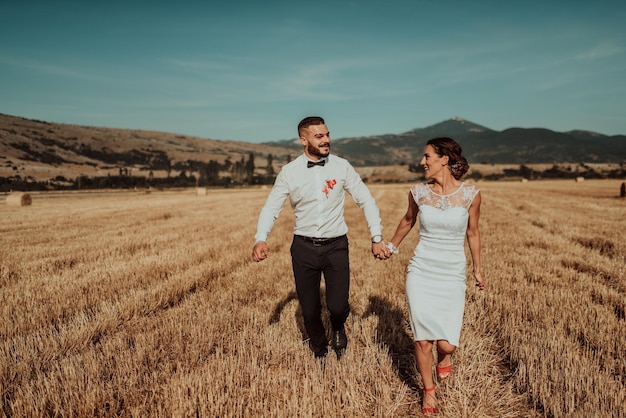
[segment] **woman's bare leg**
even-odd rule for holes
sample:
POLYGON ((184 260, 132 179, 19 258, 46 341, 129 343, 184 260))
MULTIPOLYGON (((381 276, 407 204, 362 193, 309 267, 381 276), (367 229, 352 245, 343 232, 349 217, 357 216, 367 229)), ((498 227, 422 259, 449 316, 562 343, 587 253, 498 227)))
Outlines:
MULTIPOLYGON (((416 360, 423 384, 425 389, 429 389, 435 386, 433 379, 433 355, 432 350, 434 341, 415 341, 415 352, 416 360)), ((424 408, 436 406, 436 398, 434 392, 424 393, 422 401, 422 407, 424 408)))
MULTIPOLYGON (((445 340, 437 340, 436 344, 437 346, 438 360, 437 367, 441 368, 449 366, 452 364, 451 356, 454 352, 456 350, 456 346, 449 344, 449 342, 445 340)), ((449 376, 450 372, 447 372, 439 374, 438 372, 440 378, 445 379, 449 376)))

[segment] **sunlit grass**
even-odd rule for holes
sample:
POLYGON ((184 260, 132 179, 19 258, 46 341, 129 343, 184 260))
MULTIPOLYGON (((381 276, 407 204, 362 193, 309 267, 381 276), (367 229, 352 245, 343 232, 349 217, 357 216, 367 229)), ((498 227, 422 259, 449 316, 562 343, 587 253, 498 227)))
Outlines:
MULTIPOLYGON (((421 382, 415 366, 404 291, 404 272, 419 236, 414 230, 403 243, 400 254, 385 263, 371 258, 369 236, 363 214, 350 200, 346 205, 352 270, 351 313, 347 323, 350 347, 341 362, 331 355, 323 367, 311 355, 303 338, 303 327, 294 290, 289 253, 294 216, 286 206, 269 237, 270 259, 258 264, 249 260, 258 214, 268 189, 213 191, 202 197, 191 191, 48 197, 34 194, 32 207, 0 206, 0 382, 3 416, 420 416, 421 382)), ((437 388, 441 416, 460 417, 597 417, 623 416, 626 380, 626 278, 625 201, 618 198, 619 181, 479 183, 483 196, 482 219, 483 269, 489 288, 483 293, 468 285, 465 323, 452 377, 437 388)), ((371 185, 380 207, 387 237, 405 210, 409 185, 371 185)))

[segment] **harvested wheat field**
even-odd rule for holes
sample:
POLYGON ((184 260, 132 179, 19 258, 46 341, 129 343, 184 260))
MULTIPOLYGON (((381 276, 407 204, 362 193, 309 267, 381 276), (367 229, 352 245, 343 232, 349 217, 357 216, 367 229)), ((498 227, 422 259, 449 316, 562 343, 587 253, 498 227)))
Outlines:
MULTIPOLYGON (((349 198, 347 205, 352 272, 351 315, 347 323, 349 347, 340 362, 331 354, 323 365, 314 359, 303 340, 301 319, 294 293, 289 252, 293 214, 287 206, 270 235, 270 258, 260 264, 250 261, 257 216, 269 189, 221 190, 199 195, 194 191, 60 195, 32 194, 33 206, 17 207, 0 203, 0 387, 4 417, 60 416, 181 417, 397 417, 420 416, 421 384, 414 362, 404 289, 404 271, 418 238, 417 226, 402 244, 400 254, 385 262, 370 256, 369 235, 363 215, 349 198)), ((626 396, 626 200, 618 198, 620 180, 479 183, 483 197, 481 220, 483 272, 489 286, 483 293, 468 285, 464 327, 452 377, 437 387, 441 417, 625 417, 626 396)), ((388 238, 405 210, 409 185, 376 185, 369 187, 379 203, 388 238)))

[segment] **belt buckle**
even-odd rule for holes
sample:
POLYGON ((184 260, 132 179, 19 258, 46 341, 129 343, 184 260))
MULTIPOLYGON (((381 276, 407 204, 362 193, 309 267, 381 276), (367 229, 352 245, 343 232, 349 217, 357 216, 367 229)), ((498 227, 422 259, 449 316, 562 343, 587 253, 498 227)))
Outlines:
POLYGON ((324 244, 322 243, 326 240, 322 239, 312 238, 312 241, 313 245, 317 247, 320 247, 324 244))

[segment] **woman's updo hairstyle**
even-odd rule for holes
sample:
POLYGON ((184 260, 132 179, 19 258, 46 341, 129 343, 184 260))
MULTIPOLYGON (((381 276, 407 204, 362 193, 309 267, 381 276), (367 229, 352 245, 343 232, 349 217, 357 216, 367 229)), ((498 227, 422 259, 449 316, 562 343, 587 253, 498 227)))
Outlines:
POLYGON ((439 137, 428 140, 427 144, 432 146, 439 157, 448 156, 448 168, 455 179, 459 180, 469 169, 469 165, 466 159, 462 154, 462 148, 456 141, 448 137, 439 137))

